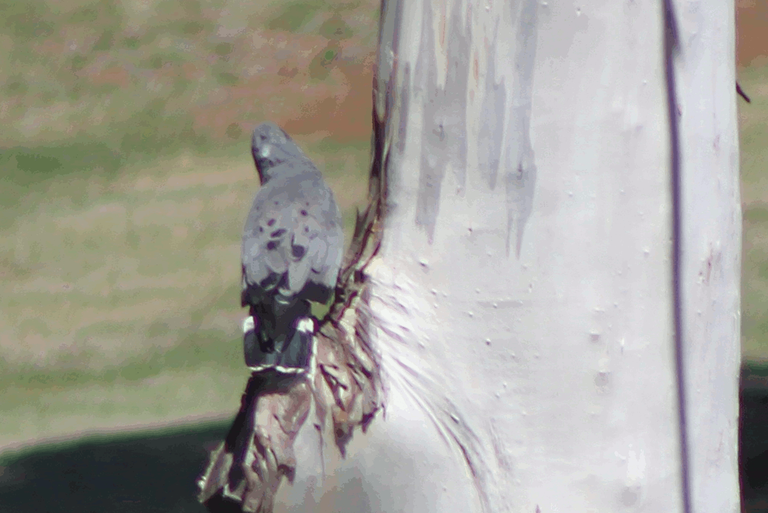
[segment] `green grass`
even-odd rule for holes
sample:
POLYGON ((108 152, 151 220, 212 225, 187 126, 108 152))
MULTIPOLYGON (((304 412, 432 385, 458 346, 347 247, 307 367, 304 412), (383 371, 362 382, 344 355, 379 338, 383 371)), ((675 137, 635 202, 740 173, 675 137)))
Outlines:
MULTIPOLYGON (((21 441, 55 439, 64 435, 72 436, 97 430, 120 430, 196 417, 205 417, 217 412, 224 416, 234 414, 239 406, 239 401, 247 379, 247 369, 223 367, 215 364, 209 366, 199 363, 187 370, 162 370, 157 374, 141 379, 129 376, 118 379, 92 380, 87 383, 77 384, 78 376, 70 383, 62 382, 56 375, 51 382, 44 382, 45 375, 38 374, 33 383, 20 382, 4 389, 3 410, 3 428, 0 434, 0 447, 21 441)), ((130 366, 123 371, 127 374, 132 370, 130 366)))
POLYGON ((742 305, 742 348, 744 360, 755 364, 768 359, 768 166, 768 145, 768 74, 768 67, 740 69, 739 78, 742 87, 751 95, 752 103, 747 104, 739 100, 740 145, 741 163, 743 218, 742 305))
POLYGON ((2 131, 0 137, 0 337, 0 409, 5 419, 0 430, 0 447, 9 442, 81 431, 179 419, 194 414, 235 411, 245 379, 240 324, 244 313, 238 302, 240 232, 258 183, 248 148, 251 127, 266 119, 293 124, 292 133, 335 187, 348 233, 366 192, 365 176, 369 159, 369 133, 339 142, 334 137, 345 117, 329 118, 327 109, 311 118, 314 107, 344 100, 350 77, 365 70, 362 62, 375 50, 378 2, 243 3, 235 0, 119 2, 112 0, 0 0, 0 83, 2 131))
POLYGON ((310 71, 312 61, 329 59, 328 43, 343 44, 346 48, 373 51, 377 30, 375 2, 241 2, 235 0, 118 2, 114 0, 34 0, 27 2, 1 1, 0 44, 4 50, 0 58, 0 88, 4 101, 0 114, 5 126, 0 139, 3 148, 26 147, 43 148, 85 139, 91 144, 104 146, 122 156, 167 154, 193 147, 202 153, 247 139, 250 126, 266 118, 293 118, 303 110, 302 103, 339 85, 341 74, 331 62, 325 62, 326 74, 320 77, 310 71), (291 80, 280 74, 280 69, 296 70, 291 80))
MULTIPOLYGON (((203 158, 187 154, 155 161, 153 165, 125 166, 112 178, 93 181, 87 172, 73 172, 36 180, 24 200, 4 211, 3 235, 0 239, 0 330, 0 386, 22 388, 30 395, 4 394, 0 397, 0 409, 8 413, 34 396, 42 399, 52 389, 93 386, 118 391, 155 376, 203 368, 216 368, 224 375, 244 376, 239 328, 244 312, 239 305, 239 240, 244 218, 258 184, 246 147, 236 155, 203 158)), ((308 149, 338 191, 349 233, 354 215, 351 207, 362 199, 364 169, 369 155, 365 145, 342 152, 315 150, 329 143, 308 143, 308 149)), ((218 389, 221 395, 209 405, 236 404, 238 387, 218 389)))

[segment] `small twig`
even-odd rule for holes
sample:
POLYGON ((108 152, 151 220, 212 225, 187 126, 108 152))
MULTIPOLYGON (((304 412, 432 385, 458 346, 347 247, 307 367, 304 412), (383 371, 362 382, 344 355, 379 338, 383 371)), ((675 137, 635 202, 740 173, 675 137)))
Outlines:
POLYGON ((748 103, 751 103, 751 99, 749 97, 743 90, 737 80, 736 85, 736 90, 739 95, 748 103))

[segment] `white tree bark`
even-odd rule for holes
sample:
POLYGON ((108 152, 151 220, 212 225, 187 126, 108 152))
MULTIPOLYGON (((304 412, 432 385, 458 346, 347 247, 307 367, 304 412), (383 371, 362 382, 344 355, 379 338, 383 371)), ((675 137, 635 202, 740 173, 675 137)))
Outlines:
MULTIPOLYGON (((282 487, 279 497, 285 507, 295 511, 542 512, 684 511, 686 488, 695 513, 739 511, 737 444, 739 329, 740 218, 734 63, 734 7, 732 2, 676 1, 677 44, 673 69, 680 153, 680 191, 675 194, 668 104, 664 2, 544 1, 468 2, 384 1, 374 113, 380 139, 378 160, 385 193, 380 249, 365 270, 367 332, 381 375, 383 410, 348 444, 345 458, 334 457, 335 447, 326 437, 321 467, 314 450, 299 452, 294 487, 282 487), (681 335, 684 401, 679 397, 676 334, 681 335), (676 211, 682 238, 674 244, 676 211), (681 419, 687 420, 686 437, 681 437, 681 419), (687 439, 687 463, 680 443, 687 439)), ((296 445, 305 449, 323 442, 315 425, 306 423, 296 445)))
POLYGON ((696 512, 739 511, 738 454, 738 382, 740 358, 740 322, 741 220, 739 185, 739 157, 736 97, 732 92, 735 79, 735 51, 734 6, 732 2, 702 2, 676 2, 680 48, 675 68, 677 80, 676 97, 680 112, 682 236, 682 273, 684 345, 692 508, 696 512))

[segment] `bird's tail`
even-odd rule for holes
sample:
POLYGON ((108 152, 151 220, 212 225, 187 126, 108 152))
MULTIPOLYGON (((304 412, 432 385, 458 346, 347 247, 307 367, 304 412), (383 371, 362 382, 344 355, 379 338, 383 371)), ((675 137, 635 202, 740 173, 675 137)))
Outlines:
POLYGON ((314 350, 314 342, 315 322, 309 315, 298 317, 293 322, 290 330, 277 334, 274 329, 260 326, 261 319, 253 313, 243 321, 245 363, 254 372, 259 372, 271 370, 287 374, 297 374, 305 372, 311 367, 314 350))

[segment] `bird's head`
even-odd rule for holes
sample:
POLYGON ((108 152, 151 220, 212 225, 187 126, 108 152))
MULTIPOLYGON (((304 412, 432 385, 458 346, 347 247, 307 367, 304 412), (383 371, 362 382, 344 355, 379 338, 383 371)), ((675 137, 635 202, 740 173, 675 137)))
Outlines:
POLYGON ((273 175, 273 169, 281 164, 292 161, 304 161, 309 162, 308 158, 289 136, 273 122, 267 122, 259 125, 254 129, 252 137, 252 154, 263 186, 273 175))

